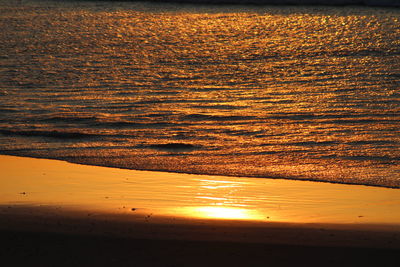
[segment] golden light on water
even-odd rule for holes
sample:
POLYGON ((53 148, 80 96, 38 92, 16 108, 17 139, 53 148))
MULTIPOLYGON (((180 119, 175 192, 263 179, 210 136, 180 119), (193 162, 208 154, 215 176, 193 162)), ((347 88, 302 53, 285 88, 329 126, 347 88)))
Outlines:
POLYGON ((251 204, 252 200, 244 194, 245 188, 249 186, 249 184, 242 181, 229 180, 223 179, 218 179, 218 177, 213 177, 213 179, 202 179, 196 180, 196 183, 192 184, 192 189, 196 193, 192 200, 192 205, 178 208, 172 210, 175 215, 193 218, 229 220, 261 220, 265 219, 265 216, 251 204))
POLYGON ((40 17, 26 9, 4 8, 4 19, 15 18, 25 27, 23 31, 15 31, 15 26, 6 27, 3 36, 13 36, 2 40, 2 50, 11 69, 2 73, 0 84, 7 85, 0 90, 2 104, 1 137, 1 150, 11 154, 22 154, 46 158, 58 158, 86 164, 148 170, 162 170, 174 172, 253 177, 278 177, 399 187, 399 135, 394 134, 398 120, 398 39, 398 14, 394 11, 377 12, 369 10, 283 8, 203 7, 140 6, 112 9, 95 5, 81 10, 63 5, 62 13, 44 7, 40 17), (18 66, 18 76, 11 67, 18 66))

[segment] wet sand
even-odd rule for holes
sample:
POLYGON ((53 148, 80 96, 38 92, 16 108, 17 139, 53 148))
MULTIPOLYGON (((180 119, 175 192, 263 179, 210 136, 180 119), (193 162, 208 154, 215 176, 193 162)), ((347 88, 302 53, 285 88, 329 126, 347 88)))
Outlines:
POLYGON ((4 156, 0 156, 1 173, 0 192, 0 212, 1 260, 8 266, 179 266, 294 266, 395 266, 400 248, 399 190, 395 189, 295 181, 207 176, 135 171, 72 164, 60 161, 4 156))

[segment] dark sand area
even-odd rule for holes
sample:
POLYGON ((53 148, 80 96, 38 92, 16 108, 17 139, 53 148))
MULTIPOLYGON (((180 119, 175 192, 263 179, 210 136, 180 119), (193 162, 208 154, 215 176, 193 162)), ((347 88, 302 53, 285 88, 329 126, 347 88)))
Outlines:
POLYGON ((308 246, 250 243, 209 241, 193 241, 119 238, 83 235, 6 231, 0 231, 1 241, 1 252, 2 266, 397 266, 399 251, 378 249, 308 246))
POLYGON ((129 217, 103 214, 90 214, 83 212, 64 211, 57 208, 42 208, 10 206, 2 206, 0 216, 0 232, 1 240, 0 257, 5 266, 396 266, 400 249, 399 233, 388 228, 384 229, 353 225, 301 224, 273 223, 269 224, 253 222, 160 218, 129 217))

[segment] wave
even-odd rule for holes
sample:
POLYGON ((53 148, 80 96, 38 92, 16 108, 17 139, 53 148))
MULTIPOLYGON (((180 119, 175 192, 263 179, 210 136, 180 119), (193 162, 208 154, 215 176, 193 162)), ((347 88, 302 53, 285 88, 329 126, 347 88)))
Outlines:
POLYGON ((115 121, 113 122, 98 122, 93 125, 98 127, 113 128, 118 128, 116 129, 122 128, 143 129, 168 128, 166 127, 184 127, 190 125, 185 123, 165 122, 145 122, 143 123, 139 122, 119 121, 115 121))
POLYGON ((377 114, 372 113, 346 114, 339 114, 329 113, 325 114, 303 113, 276 113, 267 117, 269 119, 275 119, 279 120, 283 119, 288 120, 319 120, 334 119, 343 120, 341 119, 350 120, 360 118, 362 120, 366 119, 375 121, 376 120, 386 120, 389 118, 397 118, 400 114, 398 113, 380 113, 382 114, 376 113, 377 114))
POLYGON ((14 130, 0 129, 0 134, 8 136, 14 136, 35 137, 45 137, 61 139, 80 139, 84 138, 97 137, 101 135, 87 133, 77 132, 64 132, 55 130, 51 131, 35 130, 14 130))
POLYGON ((182 117, 183 120, 196 121, 227 121, 231 122, 234 121, 249 120, 253 120, 257 118, 258 117, 252 116, 228 116, 216 115, 196 114, 189 114, 182 117))
POLYGON ((50 117, 40 119, 40 121, 45 122, 56 122, 77 123, 86 123, 96 121, 98 120, 98 118, 94 116, 75 116, 77 115, 69 117, 67 116, 48 116, 50 117))
MULTIPOLYGON (((95 116, 70 116, 72 117, 64 116, 48 116, 50 117, 41 118, 36 121, 40 122, 51 123, 57 124, 62 123, 85 125, 85 127, 107 128, 107 129, 111 128, 122 129, 120 128, 143 129, 165 128, 170 127, 184 127, 189 125, 188 123, 165 121, 157 122, 159 121, 151 122, 140 122, 124 120, 107 121, 95 116)), ((146 114, 145 118, 156 118, 164 116, 164 114, 146 114)))
POLYGON ((142 147, 144 148, 148 148, 152 149, 170 151, 183 152, 187 152, 195 150, 201 148, 201 146, 197 145, 188 144, 184 143, 168 143, 164 144, 156 144, 146 145, 142 147))
POLYGON ((302 142, 290 142, 281 144, 281 145, 292 146, 304 146, 308 147, 319 146, 329 146, 336 145, 339 143, 335 141, 321 141, 317 142, 313 141, 304 141, 302 142))

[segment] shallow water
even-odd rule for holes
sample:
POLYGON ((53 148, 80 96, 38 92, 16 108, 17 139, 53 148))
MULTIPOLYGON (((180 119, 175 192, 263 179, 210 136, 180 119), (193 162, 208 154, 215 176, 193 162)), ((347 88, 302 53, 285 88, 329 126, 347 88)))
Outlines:
POLYGON ((41 209, 57 210, 64 215, 67 211, 85 212, 85 217, 104 214, 126 215, 126 219, 134 217, 147 220, 159 217, 198 219, 205 219, 276 222, 305 223, 349 224, 358 229, 363 226, 383 228, 388 227, 400 232, 400 190, 385 188, 310 182, 279 179, 260 179, 236 177, 167 173, 163 172, 127 170, 67 163, 62 161, 0 155, 0 167, 3 177, 0 181, 0 211, 3 216, 16 208, 26 209, 25 214, 32 214, 41 209))
POLYGON ((137 169, 242 176, 286 178, 400 187, 400 11, 396 9, 349 7, 226 7, 131 3, 52 1, 0 1, 0 153, 62 159, 82 163, 137 169))

